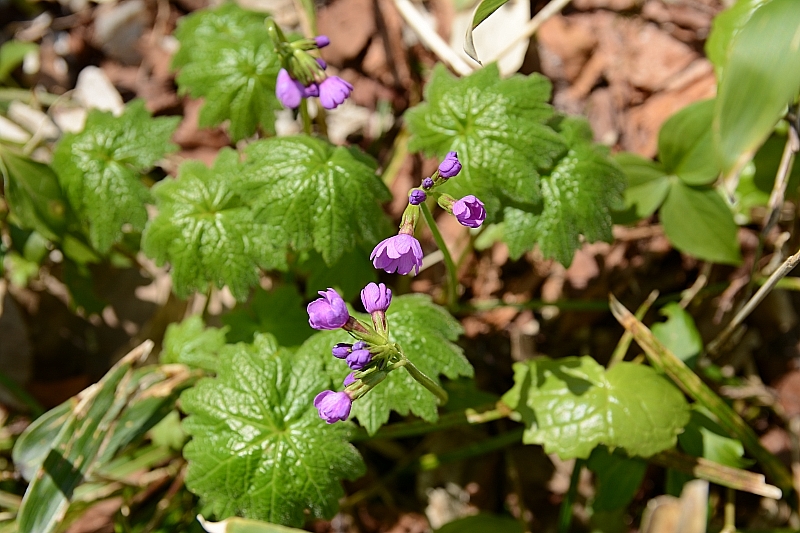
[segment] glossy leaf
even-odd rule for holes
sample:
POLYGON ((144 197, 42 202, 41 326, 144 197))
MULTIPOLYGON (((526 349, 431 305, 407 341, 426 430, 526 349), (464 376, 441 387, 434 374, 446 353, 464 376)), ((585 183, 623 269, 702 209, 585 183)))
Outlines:
POLYGON ((177 179, 165 179, 153 188, 159 210, 158 214, 147 226, 143 235, 142 249, 159 264, 170 263, 176 294, 185 297, 193 291, 205 292, 211 283, 220 289, 227 284, 236 299, 245 300, 250 288, 257 285, 259 268, 286 268, 286 258, 280 247, 282 239, 282 227, 269 225, 260 214, 247 190, 238 154, 231 150, 221 150, 211 170, 199 161, 187 161, 180 166, 177 179))
POLYGON ((281 109, 275 94, 275 85, 280 63, 265 25, 265 15, 244 10, 234 3, 225 3, 214 9, 197 11, 181 19, 175 32, 181 47, 173 58, 172 66, 179 71, 176 79, 180 92, 205 99, 199 118, 201 126, 213 126, 230 119, 229 133, 234 142, 250 136, 260 127, 270 133, 274 132, 274 112, 281 109))
POLYGON ((289 347, 301 345, 313 332, 308 323, 308 316, 305 310, 304 302, 294 286, 284 285, 275 288, 268 292, 262 289, 257 289, 249 303, 243 306, 239 305, 233 310, 221 317, 223 321, 229 328, 226 338, 228 343, 245 342, 252 342, 255 334, 260 333, 269 333, 273 335, 281 346, 289 347))
POLYGON ((184 456, 189 462, 186 480, 187 487, 202 498, 217 517, 223 519, 236 515, 299 527, 309 518, 331 518, 337 510, 338 500, 343 494, 339 479, 353 479, 364 473, 364 465, 356 449, 347 442, 349 427, 347 423, 327 424, 321 420, 312 404, 313 397, 329 385, 319 357, 307 357, 278 348, 273 338, 259 335, 253 345, 240 344, 228 346, 221 351, 217 377, 204 379, 181 396, 182 409, 189 415, 183 426, 193 439, 184 447, 184 456))
POLYGON ((672 302, 660 309, 660 314, 667 317, 666 321, 653 324, 651 331, 664 345, 692 369, 697 359, 703 348, 703 343, 699 332, 696 327, 692 316, 676 303, 672 302))
POLYGON ((269 238, 287 248, 297 252, 314 250, 320 253, 326 264, 332 265, 361 243, 375 244, 383 237, 387 229, 386 217, 379 203, 391 200, 391 194, 376 174, 377 165, 374 160, 354 148, 337 147, 325 141, 307 136, 294 136, 269 139, 253 143, 247 147, 244 168, 247 180, 248 196, 252 196, 254 204, 260 211, 259 216, 269 228, 269 238))
POLYGON ((719 75, 727 61, 733 39, 752 15, 756 8, 770 0, 738 0, 729 8, 716 15, 712 21, 712 28, 705 45, 706 56, 714 65, 719 75))
POLYGON ((691 104, 670 117, 661 128, 658 141, 659 157, 667 173, 676 175, 687 185, 705 185, 714 182, 720 173, 720 168, 715 158, 709 155, 713 153, 712 124, 715 100, 711 99, 691 104))
POLYGON ((358 247, 343 255, 333 265, 327 265, 319 253, 312 252, 308 254, 308 258, 301 262, 297 269, 303 272, 308 272, 305 294, 307 298, 314 299, 318 296, 317 291, 321 288, 334 287, 347 302, 358 296, 363 288, 370 282, 378 282, 377 270, 371 264, 369 257, 372 247, 368 250, 358 247))
POLYGON ((737 233, 738 229, 730 209, 723 198, 714 189, 690 187, 677 180, 672 184, 668 195, 660 211, 660 218, 667 236, 673 245, 679 250, 704 260, 727 264, 737 264, 741 262, 737 233))
POLYGON ((598 444, 623 448, 631 455, 647 457, 675 445, 678 435, 689 420, 688 406, 681 392, 652 368, 631 363, 619 363, 607 371, 594 360, 585 356, 550 360, 545 358, 515 364, 514 387, 502 397, 502 401, 517 411, 527 427, 522 441, 529 444, 543 444, 546 453, 557 453, 562 459, 575 458, 587 458, 598 444))
MULTIPOLYGON (((409 359, 423 372, 438 383, 440 374, 452 379, 462 376, 472 377, 473 373, 472 367, 463 355, 461 348, 452 343, 462 332, 460 325, 442 308, 432 303, 426 295, 405 295, 394 298, 387 312, 391 338, 400 345, 409 359)), ((388 421, 391 411, 395 411, 404 416, 411 413, 431 422, 438 419, 436 398, 416 381, 402 368, 390 373, 388 377, 365 396, 354 402, 352 412, 369 434, 373 434, 388 421)), ((352 342, 352 338, 341 330, 315 334, 299 348, 297 356, 316 357, 322 361, 335 389, 341 391, 343 379, 350 371, 346 364, 331 355, 331 347, 338 342, 352 342)))
POLYGON ((800 39, 797 32, 800 25, 800 11, 795 0, 771 0, 757 8, 732 41, 727 63, 719 81, 713 125, 716 150, 725 176, 735 176, 752 157, 761 145, 772 132, 777 122, 786 112, 787 105, 795 99, 800 91, 800 39))
POLYGON ((752 460, 744 459, 744 447, 740 441, 729 437, 721 427, 716 423, 702 409, 693 409, 691 413, 691 419, 684 432, 679 437, 679 442, 682 449, 693 456, 700 457, 734 468, 747 468, 753 464, 752 460))
POLYGON ((628 184, 624 193, 625 211, 619 215, 615 214, 615 218, 620 218, 619 223, 629 223, 651 216, 663 202, 669 192, 670 182, 663 166, 659 163, 628 152, 621 152, 615 156, 615 160, 622 169, 627 178, 628 184))
POLYGON ((456 79, 441 65, 437 65, 425 90, 425 101, 406 112, 405 116, 411 135, 408 149, 442 157, 449 151, 456 151, 463 167, 459 175, 449 180, 444 190, 458 198, 472 193, 486 203, 487 219, 490 223, 499 218, 501 203, 510 202, 536 207, 541 200, 539 172, 552 168, 560 157, 567 152, 567 142, 546 123, 554 114, 549 102, 551 94, 551 82, 539 75, 524 76, 516 75, 501 81, 497 66, 493 64, 464 78, 456 79))
POLYGON ((141 180, 141 174, 150 170, 161 157, 178 147, 168 142, 178 122, 179 117, 153 118, 145 108, 143 100, 137 100, 128 105, 122 116, 116 117, 110 113, 94 110, 89 113, 84 130, 79 133, 68 133, 63 136, 54 152, 53 165, 72 208, 84 222, 91 243, 99 252, 106 252, 123 237, 123 226, 129 223, 136 232, 142 230, 147 220, 145 205, 150 195, 141 180))
POLYGON ((47 238, 56 241, 65 229, 66 202, 56 175, 49 166, 20 155, 0 146, 0 171, 3 175, 5 198, 11 213, 23 228, 35 230, 47 238))
POLYGON ((51 409, 32 422, 19 437, 14 445, 12 456, 15 467, 26 481, 31 481, 50 451, 53 443, 58 435, 63 425, 67 420, 76 404, 76 400, 69 400, 51 409))

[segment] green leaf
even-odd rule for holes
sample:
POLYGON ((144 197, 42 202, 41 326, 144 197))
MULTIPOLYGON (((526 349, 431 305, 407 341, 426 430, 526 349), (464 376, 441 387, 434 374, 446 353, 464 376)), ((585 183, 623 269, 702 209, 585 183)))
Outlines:
POLYGON ((777 122, 786 112, 787 105, 795 99, 800 91, 800 11, 795 0, 771 0, 758 7, 734 38, 731 46, 727 64, 722 72, 719 82, 713 125, 716 150, 725 176, 735 176, 752 157, 760 146, 773 130, 777 122))
POLYGON ((681 251, 704 260, 727 264, 739 264, 741 260, 737 235, 738 229, 730 209, 723 198, 712 188, 691 187, 677 180, 671 184, 669 193, 660 210, 660 217, 666 235, 675 247, 681 251))
POLYGON ((211 283, 220 288, 227 285, 238 300, 245 300, 250 288, 258 284, 258 272, 260 268, 286 268, 285 255, 279 248, 283 238, 281 225, 268 225, 253 203, 251 195, 247 192, 238 153, 229 149, 223 149, 211 169, 197 161, 187 161, 180 166, 177 179, 164 179, 153 188, 159 210, 158 214, 147 226, 143 235, 142 250, 160 264, 168 262, 172 265, 172 277, 176 293, 183 298, 195 290, 205 292, 211 283))
POLYGON ((211 533, 302 533, 304 530, 282 526, 270 523, 234 517, 218 522, 214 522, 206 521, 202 516, 198 516, 198 520, 201 524, 206 532, 211 533))
POLYGON ((738 0, 729 8, 718 14, 712 21, 712 28, 705 45, 705 51, 708 58, 715 66, 718 76, 727 62, 732 40, 750 18, 757 7, 769 0, 738 0))
POLYGON ((16 41, 12 40, 4 43, 0 48, 0 82, 5 81, 16 68, 21 64, 28 53, 37 52, 39 48, 37 44, 28 42, 16 41))
POLYGON ((227 328, 206 328, 201 316, 193 315, 178 324, 171 324, 167 327, 160 359, 163 364, 179 363, 211 372, 218 372, 219 352, 225 344, 227 328))
POLYGON ((264 221, 271 228, 281 228, 282 232, 272 238, 296 252, 315 250, 321 254, 326 264, 331 265, 362 242, 373 246, 384 234, 387 219, 379 203, 392 199, 389 191, 375 173, 377 166, 374 160, 353 148, 337 147, 322 140, 303 135, 268 139, 256 142, 247 147, 244 171, 247 176, 248 190, 264 221))
POLYGON ((287 347, 298 346, 304 342, 313 332, 308 323, 308 319, 303 300, 293 285, 285 285, 275 288, 270 293, 260 288, 256 290, 250 302, 244 308, 240 305, 230 312, 222 316, 222 320, 229 328, 226 338, 228 343, 245 342, 252 342, 255 333, 269 333, 274 335, 279 345, 287 347))
MULTIPOLYGON (((400 344, 406 355, 421 371, 438 383, 440 374, 452 379, 462 376, 472 377, 474 371, 459 347, 452 342, 462 333, 461 327, 447 311, 431 302, 426 295, 405 295, 394 298, 387 312, 391 339, 400 344)), ((404 416, 412 413, 430 422, 436 421, 438 417, 436 398, 403 369, 399 369, 390 373, 388 377, 365 396, 354 402, 352 412, 369 434, 373 434, 387 421, 392 410, 404 416)), ((350 371, 346 364, 331 355, 331 347, 337 342, 352 342, 352 338, 342 331, 319 332, 303 344, 298 351, 298 357, 316 357, 322 361, 335 388, 342 389, 342 380, 350 371)))
POLYGON ((0 146, 0 170, 3 174, 5 198, 11 213, 19 222, 20 227, 35 230, 47 238, 56 241, 65 229, 65 221, 66 203, 56 175, 50 167, 14 153, 0 146))
POLYGON ((481 0, 474 13, 471 25, 467 29, 465 37, 464 50, 469 57, 482 64, 479 60, 474 46, 473 33, 474 29, 476 28, 492 14, 510 0, 481 0))
POLYGON ((123 237, 123 225, 130 224, 134 231, 140 231, 148 220, 144 204, 149 200, 149 194, 141 179, 141 174, 150 170, 159 159, 178 148, 168 141, 180 119, 176 117, 152 119, 142 100, 134 100, 120 117, 115 117, 110 113, 93 110, 89 113, 84 130, 76 134, 65 134, 55 148, 53 164, 71 206, 88 227, 88 234, 92 244, 99 252, 106 252, 123 237))
POLYGON ((276 79, 280 63, 265 25, 265 15, 244 10, 231 1, 211 10, 198 11, 181 19, 175 32, 181 47, 173 58, 172 67, 179 70, 176 80, 181 93, 188 93, 194 98, 206 98, 199 115, 200 126, 213 126, 230 119, 229 132, 232 140, 237 141, 250 136, 260 127, 268 133, 274 133, 274 112, 281 109, 275 96, 276 79))
POLYGON ((518 412, 527 428, 522 441, 529 444, 543 444, 546 453, 557 453, 562 459, 575 458, 587 458, 597 445, 602 444, 612 448, 621 446, 631 455, 647 457, 675 445, 678 435, 689 420, 689 409, 682 393, 652 368, 631 363, 619 363, 607 371, 594 360, 585 356, 551 360, 546 358, 515 364, 514 386, 501 400, 518 412))
POLYGON ((482 513, 458 519, 448 523, 435 531, 435 533, 522 533, 524 529, 520 521, 508 516, 501 516, 482 513))
POLYGON ((692 369, 703 347, 702 339, 691 315, 684 310, 679 304, 672 302, 660 309, 660 313, 667 317, 667 321, 653 324, 651 330, 655 337, 692 369))
MULTIPOLYGON (((119 361, 96 385, 84 392, 79 402, 72 402, 70 411, 53 440, 49 442, 50 448, 42 458, 42 462, 26 491, 18 515, 19 533, 50 533, 59 526, 67 510, 76 488, 97 466, 101 455, 107 456, 116 450, 109 442, 114 438, 116 423, 127 403, 137 391, 136 382, 132 380, 132 365, 150 350, 139 348, 119 361)), ((48 428, 58 418, 48 420, 48 428)), ((33 455, 42 455, 40 450, 33 455)), ((39 440, 31 436, 31 441, 39 440)))
POLYGON ((662 203, 668 194, 670 183, 666 172, 661 164, 632 153, 622 152, 615 156, 615 160, 622 169, 627 178, 628 184, 624 194, 625 210, 619 222, 628 223, 651 216, 662 203))
POLYGON ((26 481, 30 482, 33 478, 50 451, 53 442, 75 406, 75 400, 69 400, 49 410, 30 424, 15 442, 12 454, 14 465, 26 481))
MULTIPOLYGON (((599 147, 566 132, 572 147, 550 173, 541 177, 540 184, 543 203, 542 212, 525 210, 514 207, 505 207, 505 238, 512 258, 517 258, 537 244, 546 257, 553 257, 565 266, 570 266, 575 250, 579 248, 583 239, 589 242, 612 240, 612 223, 611 210, 621 208, 623 204, 622 196, 625 185, 624 175, 599 147)), ((585 121, 569 119, 568 123, 585 121)))
POLYGON ((485 203, 488 223, 499 219, 501 203, 521 204, 535 207, 540 201, 539 172, 552 168, 568 148, 565 140, 546 123, 554 114, 549 102, 551 94, 551 83, 541 75, 522 76, 516 75, 501 81, 497 66, 493 64, 459 80, 449 74, 444 66, 437 65, 425 90, 425 102, 407 111, 405 116, 411 135, 408 149, 442 157, 449 151, 456 151, 463 166, 461 173, 448 181, 443 190, 457 197, 473 194, 485 203))
POLYGON ((207 502, 216 516, 222 519, 235 515, 300 527, 309 518, 329 518, 334 515, 343 492, 339 479, 355 479, 364 472, 364 465, 356 449, 347 442, 349 425, 344 423, 328 425, 320 419, 312 403, 313 397, 328 385, 319 356, 308 357, 278 348, 271 337, 259 335, 253 345, 239 344, 225 347, 220 354, 218 377, 204 379, 181 396, 182 407, 189 416, 183 426, 193 439, 185 446, 184 455, 189 462, 186 480, 187 487, 207 502))
POLYGON ((694 408, 691 413, 691 418, 683 433, 679 437, 679 442, 682 449, 693 456, 702 457, 721 464, 735 468, 747 468, 755 462, 744 458, 744 447, 740 441, 729 437, 720 426, 711 419, 704 410, 694 408))
POLYGON ((625 457, 619 454, 610 453, 606 447, 601 446, 594 449, 587 463, 587 467, 594 472, 596 481, 596 494, 592 504, 592 512, 606 512, 626 507, 636 494, 644 478, 648 466, 646 462, 641 460, 625 457))
POLYGON ((716 180, 721 170, 715 158, 708 156, 713 152, 712 130, 711 125, 713 118, 715 99, 709 99, 691 104, 670 117, 660 129, 658 142, 660 159, 668 173, 676 175, 688 185, 706 185, 716 180))

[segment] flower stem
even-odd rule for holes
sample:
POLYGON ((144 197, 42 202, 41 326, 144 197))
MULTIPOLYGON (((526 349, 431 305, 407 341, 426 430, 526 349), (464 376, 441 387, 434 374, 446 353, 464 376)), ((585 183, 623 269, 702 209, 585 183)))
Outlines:
POLYGON ((424 217, 431 231, 436 243, 443 255, 447 273, 447 304, 449 309, 454 309, 456 305, 457 289, 458 284, 456 267, 442 236, 437 226, 430 210, 425 202, 420 205, 424 217))
POLYGON ((447 392, 430 378, 422 372, 409 360, 405 357, 404 362, 405 367, 412 377, 437 397, 439 401, 439 405, 444 405, 448 400, 448 396, 447 392))
POLYGON ((312 124, 311 119, 308 108, 308 104, 307 99, 303 98, 300 105, 300 113, 302 118, 304 131, 305 134, 310 135, 312 134, 312 124))

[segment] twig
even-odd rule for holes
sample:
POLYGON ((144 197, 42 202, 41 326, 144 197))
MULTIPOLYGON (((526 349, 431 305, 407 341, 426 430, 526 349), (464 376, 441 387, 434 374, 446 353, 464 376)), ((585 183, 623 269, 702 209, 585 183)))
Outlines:
POLYGON ((778 220, 781 207, 783 203, 790 173, 794 162, 795 155, 800 149, 800 138, 794 126, 790 124, 784 149, 768 204, 768 213, 762 233, 765 237, 778 220))
POLYGON ((515 37, 508 46, 500 52, 485 62, 489 63, 498 60, 509 53, 521 42, 531 37, 539 28, 543 23, 553 16, 559 13, 572 0, 553 0, 538 12, 525 26, 520 34, 515 37))
MULTIPOLYGON (((616 347, 612 355, 608 364, 608 368, 610 368, 623 360, 633 339, 631 331, 625 330, 616 347)), ((647 299, 643 302, 637 310, 635 315, 638 320, 642 320, 644 316, 656 300, 659 294, 658 290, 654 290, 650 294, 647 299)))
POLYGON ((436 32, 427 22, 419 11, 411 4, 410 0, 394 0, 395 5, 407 24, 411 27, 421 40, 440 60, 446 64, 457 73, 463 76, 471 74, 474 70, 473 66, 469 64, 458 55, 436 32))
POLYGON ((712 355, 717 353, 723 346, 736 329, 743 321, 758 305, 775 286, 779 280, 783 278, 800 263, 800 250, 793 255, 786 259, 783 263, 767 280, 751 298, 747 303, 734 317, 725 329, 708 345, 707 352, 712 355))
POLYGON ((702 267, 700 273, 695 281, 689 289, 683 291, 679 304, 682 309, 686 309, 688 305, 697 295, 702 289, 707 284, 712 265, 710 262, 705 262, 702 267))

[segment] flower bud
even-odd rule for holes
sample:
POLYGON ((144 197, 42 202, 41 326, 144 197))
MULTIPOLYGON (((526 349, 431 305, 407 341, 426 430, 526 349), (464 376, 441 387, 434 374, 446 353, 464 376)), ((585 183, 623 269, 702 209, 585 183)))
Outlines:
POLYGON ((392 295, 392 291, 386 287, 383 283, 377 284, 371 281, 361 292, 361 299, 365 308, 368 313, 381 312, 385 312, 391 303, 392 295))
POLYGON ((447 179, 456 176, 461 170, 462 166, 455 151, 450 151, 445 158, 440 164, 438 168, 440 177, 447 179))
POLYGON ((461 224, 467 227, 474 228, 481 226, 486 217, 486 212, 483 204, 479 199, 472 195, 468 195, 452 204, 452 211, 453 214, 461 224))
POLYGON ((322 106, 326 109, 334 109, 343 103, 349 96, 353 89, 351 84, 337 76, 329 76, 319 84, 319 99, 322 106))
POLYGON ((319 416, 329 424, 339 421, 345 421, 349 416, 352 405, 352 400, 346 392, 334 392, 329 390, 325 390, 318 394, 313 401, 314 406, 318 409, 319 416))
POLYGON ((426 193, 422 190, 414 188, 411 192, 409 196, 409 203, 413 205, 418 205, 425 201, 427 197, 426 193))
POLYGON ((427 190, 431 189, 434 185, 434 181, 431 177, 427 177, 423 179, 422 184, 422 188, 427 190))
POLYGON ((344 301, 334 289, 329 288, 327 291, 318 291, 322 297, 308 304, 307 310, 309 317, 309 323, 313 329, 328 330, 333 330, 343 327, 351 317, 350 316, 344 301))
POLYGON ((333 356, 339 359, 343 359, 353 350, 353 345, 346 343, 338 343, 332 347, 332 353, 333 356))
POLYGON ((305 87, 299 82, 291 77, 290 73, 285 69, 280 69, 277 77, 276 90, 276 96, 284 107, 291 108, 297 108, 300 104, 305 92, 305 87))
POLYGON ((327 36, 323 35, 321 35, 314 37, 314 39, 315 43, 318 48, 323 48, 329 45, 330 44, 330 40, 327 36))

